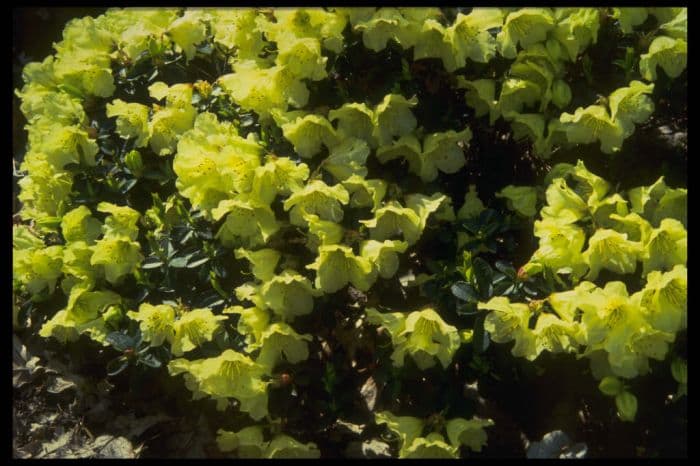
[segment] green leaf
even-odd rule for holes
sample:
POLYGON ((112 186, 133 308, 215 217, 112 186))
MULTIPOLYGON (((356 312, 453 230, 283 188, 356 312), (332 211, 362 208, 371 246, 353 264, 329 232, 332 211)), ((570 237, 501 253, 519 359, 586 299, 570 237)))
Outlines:
POLYGON ((183 256, 179 257, 176 257, 170 260, 168 264, 169 267, 174 268, 182 268, 186 267, 189 259, 189 256, 183 256))
POLYGON ((121 356, 114 359, 109 362, 106 367, 107 372, 107 376, 112 377, 117 375, 124 371, 129 365, 129 361, 125 356, 121 356))
POLYGON ((472 345, 476 353, 479 354, 484 353, 488 348, 490 344, 491 338, 488 336, 490 335, 485 328, 484 324, 485 320, 483 316, 478 316, 475 322, 475 327, 472 341, 472 345))
POLYGON ((486 297, 490 296, 493 276, 493 270, 489 264, 485 260, 480 257, 477 257, 472 260, 472 268, 474 276, 475 284, 481 296, 486 297))
POLYGON ((156 358, 153 354, 148 354, 141 356, 140 354, 136 364, 142 364, 148 367, 153 368, 158 368, 162 366, 161 361, 156 358))
POLYGON ((150 256, 144 260, 141 265, 141 268, 145 270, 154 269, 162 267, 164 264, 161 259, 156 256, 150 256))
POLYGON ((456 282, 450 288, 453 295, 459 299, 465 301, 469 303, 478 301, 479 297, 477 292, 472 285, 466 282, 456 282))
POLYGON ((128 348, 135 348, 138 342, 138 340, 122 332, 111 332, 105 337, 105 341, 114 347, 117 351, 124 351, 128 348))

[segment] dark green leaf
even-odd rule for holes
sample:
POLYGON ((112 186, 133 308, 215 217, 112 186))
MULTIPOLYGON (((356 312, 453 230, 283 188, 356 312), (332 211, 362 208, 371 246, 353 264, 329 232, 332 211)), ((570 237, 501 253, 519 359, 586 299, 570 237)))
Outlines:
POLYGON ((493 289, 493 295, 496 296, 501 296, 508 293, 506 290, 510 289, 513 286, 511 282, 506 281, 502 281, 494 284, 493 289))
POLYGON ((322 382, 325 389, 329 394, 332 394, 336 383, 336 374, 335 367, 331 364, 327 364, 325 370, 324 374, 322 378, 322 382))
POLYGON ((187 265, 187 268, 195 268, 200 266, 206 263, 210 260, 210 258, 205 256, 206 257, 202 257, 195 259, 191 260, 187 265))
POLYGON ((204 239, 209 240, 213 239, 213 234, 211 231, 207 230, 199 230, 195 233, 200 239, 204 239))
POLYGON ((187 243, 192 238, 194 234, 194 230, 191 230, 191 229, 187 231, 180 241, 181 244, 187 243))
POLYGON ((228 274, 228 273, 226 269, 222 264, 218 263, 214 262, 216 263, 212 263, 212 269, 216 275, 217 276, 222 278, 226 278, 228 274))
POLYGON ((516 275, 516 271, 512 266, 512 265, 504 261, 498 260, 495 264, 495 268, 507 276, 512 279, 515 279, 516 275))
POLYGON ((479 223, 483 225, 487 225, 493 223, 499 223, 499 213, 493 209, 488 208, 481 212, 478 218, 479 223))
POLYGON ((451 291, 454 296, 463 301, 470 302, 477 302, 479 298, 477 292, 472 285, 466 282, 462 281, 454 283, 451 287, 451 291))
POLYGON ((63 169, 72 173, 77 173, 82 171, 83 170, 79 163, 69 163, 64 166, 63 169))
POLYGON ((126 194, 129 191, 136 185, 137 181, 137 179, 133 178, 129 179, 126 179, 121 182, 119 186, 119 189, 122 194, 126 194))
POLYGON ((143 261, 141 265, 141 269, 147 269, 145 270, 158 268, 162 266, 163 266, 163 262, 158 257, 154 256, 150 256, 143 261))
POLYGON ((218 293, 214 291, 206 294, 199 302, 198 307, 214 307, 219 306, 225 304, 224 300, 218 293))
POLYGON ((151 354, 147 354, 138 359, 138 363, 140 363, 152 368, 156 368, 161 367, 162 363, 155 356, 151 354))
POLYGON ((500 228, 502 226, 498 223, 489 223, 482 228, 482 235, 486 237, 490 236, 497 232, 500 228))
POLYGON ((475 315, 481 313, 477 308, 476 302, 468 302, 463 304, 456 309, 456 313, 460 316, 464 316, 475 315))
POLYGON ((179 256, 181 257, 176 257, 170 260, 168 264, 169 267, 174 268, 182 268, 186 267, 188 260, 188 256, 183 256, 185 257, 179 256))
POLYGON ((158 76, 159 72, 160 71, 156 68, 153 72, 149 77, 147 81, 150 83, 154 81, 158 76))
POLYGON ((229 333, 226 331, 220 331, 215 335, 214 341, 219 349, 223 350, 227 349, 231 347, 231 339, 229 333))
POLYGON ((462 223, 462 227, 470 233, 474 235, 476 235, 479 231, 481 226, 480 222, 476 219, 467 219, 469 220, 464 220, 462 223))
POLYGON ((474 334, 472 342, 474 349, 477 354, 485 352, 489 346, 490 340, 488 333, 484 328, 484 322, 485 316, 483 315, 477 318, 474 325, 474 334))
POLYGON ((498 248, 498 243, 493 238, 489 238, 488 240, 481 244, 488 250, 488 251, 492 253, 496 253, 498 248))
POLYGON ((479 257, 473 258, 472 268, 479 293, 484 297, 488 297, 491 286, 493 274, 493 270, 487 262, 479 257))
POLYGON ((162 180, 168 181, 168 176, 159 170, 151 168, 146 168, 143 173, 143 178, 158 181, 164 181, 162 180))
POLYGON ((435 296, 438 292, 439 288, 439 284, 434 280, 430 280, 420 285, 420 290, 424 296, 431 297, 435 296))
POLYGON ((535 289, 527 285, 524 285, 522 288, 525 293, 532 297, 534 297, 538 295, 538 291, 535 289))
POLYGON ((125 351, 126 349, 135 347, 138 342, 136 338, 132 337, 121 332, 110 332, 104 339, 117 350, 120 351, 125 351))
POLYGON ((106 367, 108 376, 115 376, 123 371, 127 368, 129 363, 127 358, 123 356, 114 359, 109 362, 106 367))
POLYGON ((170 259, 177 253, 177 251, 170 240, 166 240, 166 243, 164 248, 166 251, 167 258, 170 259))

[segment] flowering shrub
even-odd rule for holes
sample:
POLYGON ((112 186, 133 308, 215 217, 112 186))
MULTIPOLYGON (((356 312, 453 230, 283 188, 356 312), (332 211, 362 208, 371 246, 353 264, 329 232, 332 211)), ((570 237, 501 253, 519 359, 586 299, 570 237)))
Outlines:
MULTIPOLYGON (((169 374, 197 399, 208 399, 227 415, 216 437, 221 452, 242 458, 323 457, 326 432, 337 420, 350 419, 362 428, 356 440, 392 432, 391 453, 400 457, 462 457, 479 453, 500 426, 465 400, 461 386, 479 374, 472 369, 489 344, 515 341, 511 354, 533 361, 544 352, 565 352, 588 358, 604 395, 615 396, 620 418, 634 419, 638 402, 622 382, 650 371, 649 359, 665 360, 677 335, 687 327, 687 190, 667 186, 662 176, 654 185, 619 191, 583 164, 560 163, 548 170, 544 188, 502 183, 481 198, 465 173, 478 167, 469 160, 495 129, 542 167, 559 152, 591 146, 598 158, 613 157, 653 114, 659 87, 682 75, 687 63, 685 8, 487 8, 118 9, 68 22, 53 55, 25 66, 19 96, 29 138, 19 180, 21 208, 13 229, 13 328, 66 344, 117 350, 139 346, 138 357, 117 357, 107 369, 110 378, 132 369, 131 362, 169 374), (595 98, 591 54, 603 32, 624 43, 643 36, 619 61, 615 87, 595 98), (540 242, 520 272, 493 258, 508 258, 504 238, 518 230, 540 242), (415 403, 410 392, 427 383, 434 398, 415 403), (449 265, 426 256, 434 249, 449 265), (639 277, 632 287, 624 275, 639 277)), ((684 382, 682 360, 675 357, 673 377, 684 382)))

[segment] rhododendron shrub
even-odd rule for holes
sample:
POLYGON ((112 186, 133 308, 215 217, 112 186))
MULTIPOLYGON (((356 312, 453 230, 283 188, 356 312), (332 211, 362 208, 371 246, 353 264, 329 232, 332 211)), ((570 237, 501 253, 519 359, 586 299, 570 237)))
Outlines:
MULTIPOLYGON (((512 345, 511 355, 534 362, 545 353, 569 353, 571 358, 587 358, 604 395, 614 397, 620 419, 632 420, 640 406, 625 381, 650 373, 651 361, 670 360, 677 336, 687 328, 687 188, 667 186, 663 176, 651 185, 617 189, 616 173, 589 172, 585 160, 555 164, 557 152, 587 147, 600 159, 615 157, 654 114, 659 88, 682 76, 687 65, 687 14, 685 8, 179 8, 111 9, 99 17, 75 19, 67 24, 53 54, 23 67, 23 86, 17 90, 29 140, 19 169, 20 205, 13 228, 13 327, 58 343, 114 349, 119 335, 137 336, 146 348, 138 360, 224 413, 216 439, 222 453, 239 458, 326 457, 324 434, 336 421, 352 418, 360 441, 382 434, 398 458, 461 458, 481 453, 500 426, 468 403, 463 387, 490 342, 512 345), (516 185, 505 181, 480 195, 468 174, 481 170, 472 157, 495 131, 501 141, 510 140, 546 169, 543 183, 516 185), (600 45, 602 30, 627 40, 651 24, 654 32, 615 86, 602 94, 580 90, 591 83, 589 52, 600 45), (534 245, 518 274, 495 259, 505 257, 503 235, 518 228, 534 245), (417 382, 450 387, 425 410, 404 397, 417 382), (386 72, 364 69, 361 60, 386 60, 386 72), (430 102, 446 88, 451 93, 447 109, 430 102), (418 78, 428 66, 440 77, 418 78), (431 249, 450 263, 433 261, 431 249)), ((683 381, 683 361, 675 357, 673 377, 683 381)))

